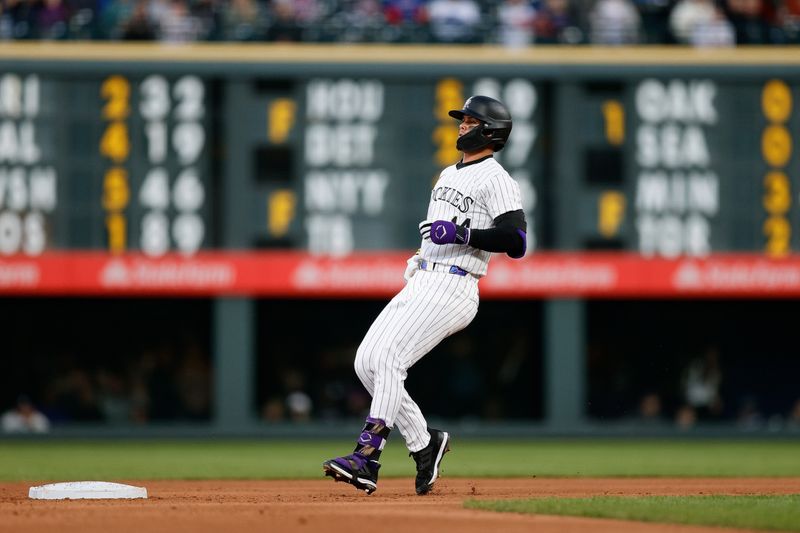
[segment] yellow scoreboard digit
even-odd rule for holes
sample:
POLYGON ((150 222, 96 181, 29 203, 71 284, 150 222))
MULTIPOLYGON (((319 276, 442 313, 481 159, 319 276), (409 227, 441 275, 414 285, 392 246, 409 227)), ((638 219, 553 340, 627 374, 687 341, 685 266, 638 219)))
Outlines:
POLYGON ((787 123, 792 111, 792 96, 788 86, 783 80, 771 79, 764 85, 761 96, 762 112, 768 122, 762 133, 761 146, 762 157, 770 168, 763 180, 764 193, 762 197, 762 205, 768 216, 761 227, 766 238, 765 251, 772 256, 783 256, 789 253, 791 245, 792 228, 788 216, 791 205, 791 182, 785 171, 791 159, 793 141, 787 123))
POLYGON ((127 248, 127 221, 125 213, 130 197, 128 174, 123 166, 130 155, 130 140, 128 127, 125 121, 130 113, 130 83, 124 76, 112 75, 105 79, 101 85, 100 96, 105 102, 101 110, 101 117, 108 122, 100 141, 99 152, 101 156, 111 160, 113 166, 107 170, 104 177, 101 204, 106 213, 107 248, 114 253, 124 252, 127 248))

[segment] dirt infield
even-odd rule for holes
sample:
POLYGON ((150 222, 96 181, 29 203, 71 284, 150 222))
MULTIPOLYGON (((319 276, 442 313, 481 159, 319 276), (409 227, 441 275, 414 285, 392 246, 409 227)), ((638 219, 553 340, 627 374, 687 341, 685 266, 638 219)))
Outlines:
POLYGON ((718 533, 741 530, 663 525, 579 518, 517 515, 463 509, 462 502, 470 498, 511 498, 559 496, 625 495, 783 494, 800 493, 800 478, 630 479, 578 479, 528 478, 506 479, 452 479, 442 478, 431 495, 421 497, 414 495, 412 479, 381 479, 378 491, 370 496, 348 485, 327 479, 295 481, 131 481, 127 483, 148 488, 149 499, 129 501, 45 501, 28 499, 28 488, 42 482, 0 483, 0 532, 118 533, 185 532, 307 532, 444 533, 524 532, 549 533, 593 532, 604 533, 718 533))

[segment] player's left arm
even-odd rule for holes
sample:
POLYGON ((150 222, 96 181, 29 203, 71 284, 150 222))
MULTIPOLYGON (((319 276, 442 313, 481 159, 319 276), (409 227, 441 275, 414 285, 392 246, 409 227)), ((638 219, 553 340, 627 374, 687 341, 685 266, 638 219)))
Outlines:
POLYGON ((524 256, 527 248, 527 225, 524 213, 522 209, 504 213, 494 219, 494 224, 493 228, 471 230, 467 228, 468 235, 466 244, 481 250, 497 253, 505 253, 513 258, 520 258, 524 256))
POLYGON ((526 230, 527 226, 524 211, 520 209, 504 213, 494 219, 493 227, 485 229, 473 229, 444 220, 438 220, 431 223, 430 232, 430 239, 437 244, 457 244, 468 245, 486 251, 496 253, 505 253, 513 258, 520 258, 525 255, 527 244, 526 230))

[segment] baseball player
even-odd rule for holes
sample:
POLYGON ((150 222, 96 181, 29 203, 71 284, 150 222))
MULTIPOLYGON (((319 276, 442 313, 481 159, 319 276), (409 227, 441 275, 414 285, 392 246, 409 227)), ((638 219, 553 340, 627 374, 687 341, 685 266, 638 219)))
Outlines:
POLYGON ((403 437, 417 468, 415 487, 417 495, 428 494, 437 479, 443 455, 449 450, 450 435, 444 431, 428 427, 422 412, 404 388, 407 370, 444 339, 467 326, 476 315, 479 301, 478 280, 484 276, 492 253, 505 253, 514 258, 521 258, 526 252, 526 223, 522 207, 519 186, 493 157, 493 153, 503 148, 512 129, 512 120, 506 107, 495 99, 480 95, 470 97, 460 110, 450 110, 449 115, 460 121, 457 147, 463 154, 459 162, 443 170, 432 191, 426 219, 419 225, 422 241, 419 251, 410 259, 405 273, 406 285, 381 312, 369 329, 357 351, 354 365, 357 375, 372 397, 369 415, 352 454, 323 462, 324 473, 338 481, 347 482, 371 495, 377 488, 380 455, 390 433, 395 427, 403 437))

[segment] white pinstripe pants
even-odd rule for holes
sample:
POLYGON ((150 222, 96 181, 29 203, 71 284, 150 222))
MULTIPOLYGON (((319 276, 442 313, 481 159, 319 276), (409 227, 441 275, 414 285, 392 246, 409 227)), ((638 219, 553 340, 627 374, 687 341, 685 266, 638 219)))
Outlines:
POLYGON ((354 364, 356 374, 372 397, 370 416, 384 420, 389 427, 396 427, 404 438, 409 450, 415 452, 427 446, 429 439, 426 420, 417 404, 411 399, 404 386, 408 369, 448 336, 466 327, 475 317, 478 307, 478 281, 476 277, 420 270, 411 278, 403 289, 390 301, 370 327, 358 349, 354 364))

